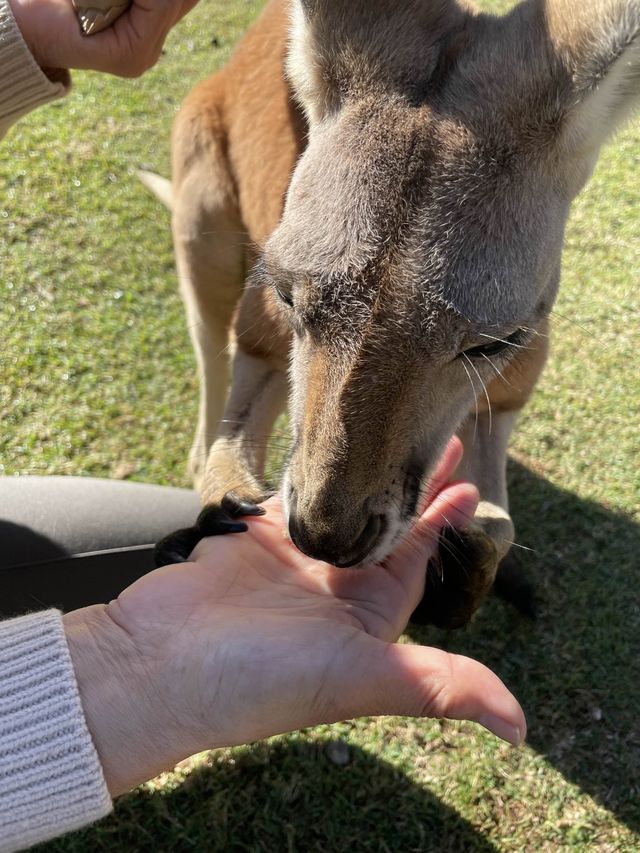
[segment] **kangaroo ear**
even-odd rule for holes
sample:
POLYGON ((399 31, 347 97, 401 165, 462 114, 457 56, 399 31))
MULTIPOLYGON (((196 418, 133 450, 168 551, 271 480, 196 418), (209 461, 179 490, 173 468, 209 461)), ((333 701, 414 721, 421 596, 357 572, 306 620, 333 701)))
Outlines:
POLYGON ((298 0, 298 3, 302 9, 306 17, 310 19, 314 14, 318 6, 319 0, 298 0))
POLYGON ((551 43, 551 51, 566 73, 567 82, 563 87, 564 111, 563 142, 572 153, 594 156, 605 141, 640 103, 640 0, 543 0, 547 30, 551 43))
POLYGON ((383 90, 422 91, 437 67, 443 46, 452 33, 459 31, 470 14, 466 0, 329 0, 294 0, 291 4, 291 26, 287 73, 298 100, 304 108, 311 125, 339 108, 346 93, 383 90))
POLYGON ((286 70, 296 98, 307 114, 307 118, 311 124, 319 120, 336 105, 337 96, 323 68, 322 51, 318 44, 318 35, 315 20, 319 3, 323 0, 294 0, 291 7, 291 16, 290 39, 286 70))

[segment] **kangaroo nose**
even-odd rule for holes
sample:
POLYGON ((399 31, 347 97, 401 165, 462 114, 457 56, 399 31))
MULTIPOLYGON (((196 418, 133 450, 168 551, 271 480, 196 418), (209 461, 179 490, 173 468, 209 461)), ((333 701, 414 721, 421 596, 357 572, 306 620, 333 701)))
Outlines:
POLYGON ((326 529, 325 525, 319 526, 316 532, 312 523, 296 514, 292 509, 289 520, 289 533, 292 540, 299 550, 312 558, 330 563, 340 568, 345 568, 358 564, 367 558, 382 534, 385 524, 384 516, 371 514, 360 528, 356 528, 355 535, 353 529, 346 529, 347 522, 339 527, 326 529))

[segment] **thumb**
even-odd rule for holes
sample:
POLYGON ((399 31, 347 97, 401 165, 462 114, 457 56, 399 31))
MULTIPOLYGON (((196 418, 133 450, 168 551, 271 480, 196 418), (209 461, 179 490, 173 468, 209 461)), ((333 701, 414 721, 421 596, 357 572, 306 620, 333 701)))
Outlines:
POLYGON ((371 716, 386 715, 444 718, 477 722, 499 737, 516 746, 523 742, 526 736, 526 721, 520 705, 498 677, 484 665, 472 659, 429 647, 387 644, 371 639, 370 658, 364 667, 359 668, 363 678, 353 679, 353 693, 356 703, 361 706, 353 716, 367 715, 371 716))

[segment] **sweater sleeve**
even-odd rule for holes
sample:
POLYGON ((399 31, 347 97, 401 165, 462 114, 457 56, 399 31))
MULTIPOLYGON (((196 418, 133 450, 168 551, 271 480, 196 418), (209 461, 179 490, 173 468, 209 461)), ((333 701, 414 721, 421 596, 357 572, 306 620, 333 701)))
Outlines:
POLYGON ((39 106, 61 97, 67 93, 70 87, 70 78, 68 72, 63 70, 51 72, 49 77, 37 64, 23 39, 12 13, 8 0, 0 0, 0 138, 4 135, 12 124, 23 115, 39 106))
POLYGON ((112 805, 97 753, 86 724, 60 613, 52 610, 0 622, 0 853, 11 853, 79 828, 108 814, 112 805))

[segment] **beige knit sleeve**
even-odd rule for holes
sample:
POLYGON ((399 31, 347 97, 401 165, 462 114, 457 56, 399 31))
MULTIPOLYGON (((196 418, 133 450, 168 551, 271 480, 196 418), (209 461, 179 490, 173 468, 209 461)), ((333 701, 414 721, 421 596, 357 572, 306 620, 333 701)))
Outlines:
POLYGON ((8 0, 0 0, 0 139, 18 118, 37 107, 56 99, 66 94, 70 87, 70 78, 68 72, 64 71, 53 72, 49 77, 39 68, 23 39, 12 13, 8 0))
POLYGON ((12 853, 78 828, 101 818, 111 811, 112 805, 97 753, 86 724, 60 614, 56 611, 45 611, 16 619, 0 622, 0 853, 12 853))

